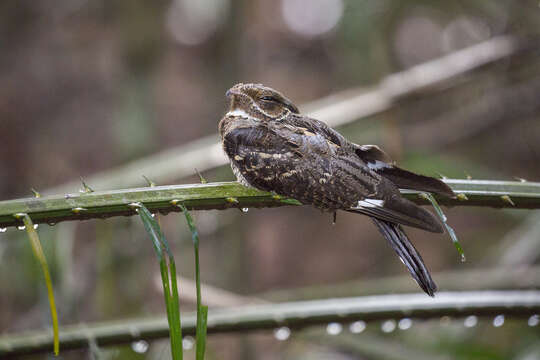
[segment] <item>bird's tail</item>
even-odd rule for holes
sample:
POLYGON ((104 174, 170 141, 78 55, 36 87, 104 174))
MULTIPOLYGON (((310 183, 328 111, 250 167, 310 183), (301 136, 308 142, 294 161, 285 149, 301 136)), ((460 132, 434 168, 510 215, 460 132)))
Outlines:
POLYGON ((401 226, 398 224, 375 218, 371 218, 381 233, 388 241, 408 270, 419 285, 428 295, 433 297, 435 292, 437 291, 437 286, 434 282, 420 255, 408 238, 401 226))

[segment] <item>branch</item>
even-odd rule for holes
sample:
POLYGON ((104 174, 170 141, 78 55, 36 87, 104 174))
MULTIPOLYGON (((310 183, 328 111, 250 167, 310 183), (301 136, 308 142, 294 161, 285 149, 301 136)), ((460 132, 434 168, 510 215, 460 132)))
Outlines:
MULTIPOLYGON (((460 317, 469 315, 490 316, 501 314, 516 316, 529 316, 540 312, 540 291, 485 291, 481 292, 448 292, 438 293, 434 299, 421 294, 389 295, 319 300, 263 305, 248 306, 210 311, 208 319, 208 333, 222 333, 253 330, 269 329, 284 326, 296 329, 333 322, 372 321, 404 317, 417 318, 439 318, 443 316, 451 316, 460 317)), ((136 320, 67 327, 60 332, 61 349, 87 348, 90 339, 101 346, 131 342, 141 339, 154 339, 167 337, 169 332, 166 318, 154 318, 156 319, 136 320)), ((0 337, 0 357, 50 351, 52 344, 52 336, 50 331, 39 331, 26 334, 16 334, 0 337)), ((193 313, 182 317, 182 333, 191 335, 195 334, 196 318, 193 313)))
POLYGON ((414 124, 408 125, 404 131, 407 135, 404 139, 406 148, 423 147, 433 149, 439 149, 450 144, 456 143, 460 140, 480 133, 500 122, 507 120, 513 124, 520 119, 526 119, 534 115, 540 107, 538 96, 540 92, 540 77, 529 75, 526 80, 514 85, 493 89, 482 89, 483 95, 472 98, 468 104, 461 104, 458 108, 448 112, 429 121, 424 121, 414 124))
MULTIPOLYGON (((21 222, 12 215, 18 213, 27 213, 35 223, 55 224, 67 220, 81 220, 136 215, 131 203, 142 202, 149 210, 166 214, 172 211, 181 211, 176 204, 183 203, 188 209, 198 210, 235 208, 255 208, 291 205, 301 205, 296 200, 286 199, 273 194, 246 187, 234 182, 161 186, 98 192, 60 195, 37 198, 28 198, 4 201, 0 201, 0 228, 10 226, 22 226, 21 222)), ((440 205, 456 206, 463 205, 476 206, 520 208, 540 208, 540 183, 532 182, 473 180, 445 179, 444 181, 458 194, 463 194, 457 199, 438 197, 440 205)), ((404 196, 419 204, 428 204, 427 201, 418 197, 418 191, 402 190, 404 196)))
MULTIPOLYGON (((506 267, 502 266, 487 268, 444 271, 434 273, 433 276, 437 281, 438 288, 445 291, 473 291, 493 289, 504 290, 527 290, 540 288, 540 266, 527 267, 514 265, 506 267)), ((398 275, 367 279, 347 281, 330 284, 299 287, 293 289, 273 290, 255 295, 270 302, 293 301, 333 297, 343 297, 373 295, 393 293, 394 294, 413 292, 419 287, 408 275, 398 275)))
MULTIPOLYGON (((12 216, 17 213, 28 213, 35 223, 56 223, 60 221, 135 215, 136 214, 130 204, 138 202, 144 203, 151 211, 166 213, 173 211, 180 211, 176 204, 182 203, 189 209, 198 210, 259 207, 270 207, 300 204, 294 200, 287 199, 265 192, 243 186, 235 182, 161 186, 98 192, 49 196, 50 197, 18 199, 0 202, 0 227, 21 225, 20 221, 12 216)), ((456 193, 465 195, 468 200, 451 199, 438 197, 439 204, 452 206, 461 205, 520 208, 540 208, 540 183, 529 182, 475 180, 444 179, 444 180, 456 193)), ((418 197, 418 191, 402 190, 404 196, 420 204, 428 204, 425 200, 418 197)))
MULTIPOLYGON (((402 99, 450 80, 521 53, 536 45, 507 36, 499 36, 486 41, 385 77, 375 86, 367 91, 355 89, 332 95, 301 107, 306 115, 323 121, 332 127, 341 126, 355 121, 361 118, 376 115, 392 109, 399 105, 402 99)), ((88 183, 99 189, 106 189, 137 186, 141 184, 141 174, 151 175, 152 179, 158 183, 167 183, 193 174, 195 168, 202 172, 228 163, 216 136, 211 135, 187 144, 165 150, 161 152, 97 174, 87 178, 88 183)), ((71 191, 79 185, 78 180, 44 191, 49 194, 71 191)))

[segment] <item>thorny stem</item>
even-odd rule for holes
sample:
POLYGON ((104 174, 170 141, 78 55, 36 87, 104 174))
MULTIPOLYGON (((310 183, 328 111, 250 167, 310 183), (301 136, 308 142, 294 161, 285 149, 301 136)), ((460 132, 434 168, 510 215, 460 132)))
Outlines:
MULTIPOLYGON (((245 187, 235 182, 160 186, 109 191, 98 191, 90 193, 80 193, 0 201, 0 228, 23 225, 22 221, 13 217, 15 213, 27 213, 35 223, 47 223, 52 224, 68 220, 81 220, 136 215, 135 210, 128 204, 141 202, 151 211, 165 213, 181 210, 175 205, 181 202, 190 210, 198 210, 236 208, 255 208, 291 205, 301 205, 296 200, 279 197, 267 192, 245 187)), ((478 206, 502 208, 540 208, 540 183, 534 182, 476 180, 443 179, 459 196, 455 199, 436 197, 439 204, 450 206, 478 206)), ((419 204, 430 204, 426 200, 421 198, 417 191, 401 190, 404 196, 419 204)))
MULTIPOLYGON (((462 317, 470 315, 483 316, 493 316, 502 314, 520 317, 528 317, 540 311, 540 291, 475 291, 471 292, 440 292, 434 299, 422 294, 403 294, 317 300, 246 306, 212 311, 208 318, 208 333, 222 333, 268 329, 284 326, 295 329, 332 322, 346 323, 358 320, 362 320, 366 322, 406 317, 413 318, 439 318, 443 316, 462 317)), ((128 320, 80 326, 64 327, 60 334, 60 341, 64 349, 87 348, 88 338, 92 337, 99 346, 114 345, 144 339, 148 340, 167 337, 169 333, 167 321, 163 316, 157 318, 128 320)), ((25 334, 15 334, 0 337, 0 357, 49 351, 53 338, 48 330, 25 334)), ((194 336, 196 325, 196 314, 186 314, 182 319, 182 333, 194 336)))

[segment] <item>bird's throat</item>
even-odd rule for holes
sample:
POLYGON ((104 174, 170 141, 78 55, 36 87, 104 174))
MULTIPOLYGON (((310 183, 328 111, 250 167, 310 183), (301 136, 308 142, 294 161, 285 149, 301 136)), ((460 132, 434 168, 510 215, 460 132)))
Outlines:
POLYGON ((231 110, 225 115, 228 117, 238 117, 249 118, 250 116, 245 110, 237 108, 231 110))

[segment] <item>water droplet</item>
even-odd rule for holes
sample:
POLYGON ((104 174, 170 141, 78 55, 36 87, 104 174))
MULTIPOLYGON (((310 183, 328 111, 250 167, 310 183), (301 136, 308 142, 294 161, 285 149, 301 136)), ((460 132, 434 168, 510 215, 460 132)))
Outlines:
POLYGON ((23 224, 22 226, 18 226, 17 229, 20 230, 25 230, 25 226, 23 224))
POLYGON ((38 224, 34 224, 33 227, 34 229, 38 229, 39 224, 38 226, 38 224))
POLYGON ((385 333, 389 333, 394 331, 396 327, 396 322, 393 320, 385 320, 381 325, 381 330, 385 333))
POLYGON ((341 324, 336 322, 332 322, 327 325, 326 332, 330 335, 337 335, 341 333, 343 328, 341 324))
POLYGON ((155 215, 157 215, 152 213, 151 216, 153 218, 155 218, 155 215))
POLYGON ((132 350, 137 353, 146 353, 149 347, 149 343, 147 341, 143 340, 139 340, 139 341, 132 342, 131 345, 132 350))
POLYGON ((401 330, 406 330, 410 328, 411 328, 413 321, 412 323, 412 319, 408 318, 402 318, 398 323, 398 328, 401 330))
POLYGON ((532 327, 537 326, 540 322, 540 316, 537 314, 533 315, 528 319, 528 325, 532 327))
POLYGON ((493 321, 493 326, 496 327, 501 327, 504 323, 505 319, 504 315, 501 314, 496 316, 493 321))
POLYGON ((140 206, 143 205, 139 202, 134 202, 127 204, 128 207, 136 211, 136 213, 138 209, 142 207, 140 206))
POLYGON ((466 317, 464 321, 464 326, 468 328, 470 328, 476 326, 478 322, 478 320, 477 316, 473 315, 469 315, 471 316, 466 317))
POLYGON ((184 350, 190 350, 193 348, 194 342, 194 338, 190 336, 184 336, 182 342, 182 346, 184 350))
POLYGON ((351 333, 356 333, 354 334, 360 333, 364 331, 366 327, 366 323, 365 322, 360 320, 361 321, 356 321, 350 324, 349 329, 351 333))
POLYGON ((0 233, 3 233, 7 231, 7 228, 0 228, 0 233))
POLYGON ((249 210, 249 208, 242 208, 241 211, 245 213, 247 213, 249 210))
POLYGON ((291 330, 287 327, 281 327, 274 330, 273 334, 276 339, 280 341, 284 341, 288 339, 289 338, 291 334, 291 330))

